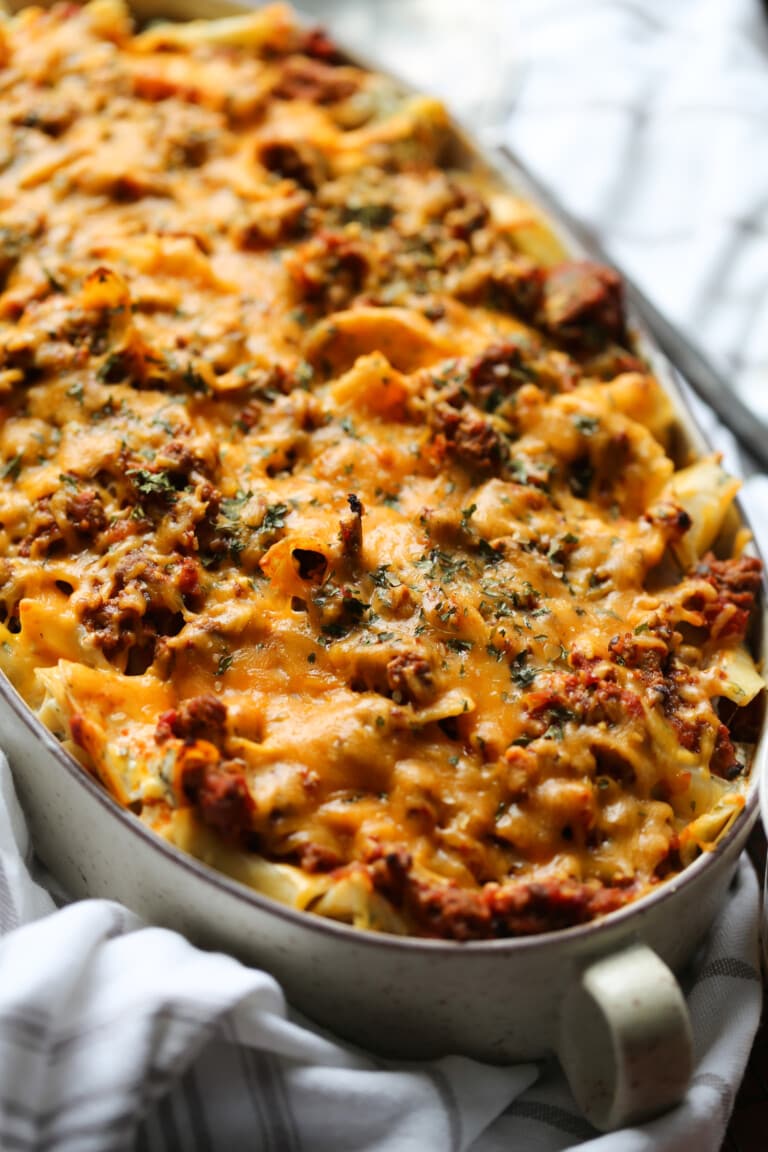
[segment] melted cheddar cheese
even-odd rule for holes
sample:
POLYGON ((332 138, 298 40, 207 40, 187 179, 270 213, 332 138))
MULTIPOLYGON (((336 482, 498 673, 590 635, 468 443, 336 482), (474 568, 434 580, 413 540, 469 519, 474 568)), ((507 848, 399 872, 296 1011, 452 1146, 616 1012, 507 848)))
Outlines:
POLYGON ((217 23, 154 27, 137 35, 114 0, 25 11, 0 28, 0 661, 24 699, 119 802, 172 843, 282 901, 367 928, 468 939, 538 931, 587 920, 637 898, 717 839, 743 805, 750 704, 763 686, 743 639, 760 576, 757 560, 716 550, 736 487, 713 458, 676 467, 674 411, 627 334, 619 279, 606 267, 569 261, 535 210, 465 165, 444 108, 346 62, 323 33, 304 31, 282 5, 217 23))

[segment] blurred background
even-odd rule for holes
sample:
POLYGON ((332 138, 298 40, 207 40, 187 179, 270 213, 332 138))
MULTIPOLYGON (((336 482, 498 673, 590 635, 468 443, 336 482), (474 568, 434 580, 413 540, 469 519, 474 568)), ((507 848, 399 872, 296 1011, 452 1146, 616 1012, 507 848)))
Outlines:
POLYGON ((613 256, 660 308, 695 338, 725 371, 732 386, 768 422, 768 18, 760 0, 498 0, 299 0, 299 7, 313 19, 329 25, 342 42, 422 88, 439 95, 475 133, 490 143, 505 141, 575 215, 590 224, 613 256))

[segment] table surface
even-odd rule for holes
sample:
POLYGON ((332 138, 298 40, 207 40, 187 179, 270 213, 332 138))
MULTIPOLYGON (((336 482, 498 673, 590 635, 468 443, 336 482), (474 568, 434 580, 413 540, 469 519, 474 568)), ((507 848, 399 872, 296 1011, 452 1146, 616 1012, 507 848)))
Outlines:
MULTIPOLYGON (((764 1005, 762 1021, 755 1040, 746 1073, 735 1102, 734 1109, 721 1152, 764 1152, 768 1143, 766 1132, 768 1125, 768 1008, 764 1005)), ((766 840, 762 828, 759 824, 750 838, 749 852, 762 883, 766 864, 766 840)))

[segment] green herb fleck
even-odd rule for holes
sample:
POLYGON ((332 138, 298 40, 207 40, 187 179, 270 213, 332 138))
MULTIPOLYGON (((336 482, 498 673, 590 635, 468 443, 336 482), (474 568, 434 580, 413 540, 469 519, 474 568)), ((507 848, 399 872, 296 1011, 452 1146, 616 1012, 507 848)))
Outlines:
POLYGON ((451 650, 462 654, 471 651, 473 645, 471 641, 462 640, 457 638, 448 638, 445 642, 446 644, 451 650))
POLYGON ((352 202, 344 207, 342 218, 344 223, 358 222, 363 227, 373 230, 386 227, 392 220, 394 211, 391 205, 384 203, 372 203, 364 204, 352 202))
POLYGON ((183 370, 182 378, 185 385, 193 392, 199 394, 208 394, 211 390, 204 377, 195 369, 191 363, 188 363, 183 370))
POLYGON ((369 576, 376 587, 382 589, 394 588, 400 586, 400 581, 395 577, 390 574, 391 565, 387 564, 382 564, 369 572, 369 576))
POLYGON ((279 530, 285 527, 285 518, 289 511, 289 507, 283 503, 277 503, 268 507, 266 511, 260 527, 260 531, 270 532, 279 530))
POLYGON ((121 353, 117 352, 111 352, 106 357, 99 367, 96 374, 100 382, 107 383, 116 383, 126 376, 125 359, 121 353))
POLYGON ((52 272, 49 268, 41 264, 41 268, 52 291, 55 292, 64 292, 64 285, 52 272))
POLYGON ((176 489, 167 472, 163 471, 154 472, 144 469, 131 469, 126 474, 132 478, 136 487, 140 494, 146 496, 175 497, 176 489))
POLYGON ((515 656, 510 666, 510 674, 515 684, 522 688, 526 688, 530 686, 536 678, 537 672, 536 668, 527 665, 528 656, 529 654, 527 650, 523 650, 515 656))
POLYGON ((549 725, 543 736, 544 739, 552 739, 558 741, 562 741, 564 736, 562 723, 557 720, 553 720, 549 725))
POLYGON ((574 426, 585 436, 592 436, 598 428, 600 423, 598 418, 585 415, 576 415, 573 419, 574 426))
POLYGON ((299 386, 306 389, 310 384, 314 375, 314 370, 311 364, 306 361, 301 361, 295 370, 295 377, 299 386))
POLYGON ((0 471, 0 477, 4 479, 9 479, 13 480, 17 479, 21 469, 22 457, 22 453, 18 452, 4 465, 0 471))
POLYGON ((483 560, 489 565, 495 565, 501 562, 503 558, 503 554, 492 546, 487 540, 481 538, 477 542, 477 550, 483 560))

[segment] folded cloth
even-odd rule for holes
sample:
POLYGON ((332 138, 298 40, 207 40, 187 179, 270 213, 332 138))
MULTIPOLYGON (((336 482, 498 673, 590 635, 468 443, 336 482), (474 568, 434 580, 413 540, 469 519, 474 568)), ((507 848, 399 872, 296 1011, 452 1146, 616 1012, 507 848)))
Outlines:
MULTIPOLYGON (((7 1150, 226 1152, 250 1149, 274 1152, 435 1152, 581 1149, 604 1152, 718 1152, 758 1021, 762 996, 758 972, 759 887, 749 863, 743 861, 715 928, 684 979, 696 1044, 696 1069, 685 1103, 665 1118, 601 1137, 580 1117, 556 1063, 499 1069, 455 1056, 423 1064, 390 1063, 339 1043, 292 1013, 274 979, 222 955, 201 952, 174 933, 144 926, 131 912, 107 901, 86 901, 60 908, 28 871, 29 842, 7 767, 0 757, 0 1148, 7 1150)), ((575 212, 601 230, 603 240, 654 299, 721 356, 747 399, 768 411, 768 296, 764 272, 768 225, 768 174, 761 134, 768 103, 767 39, 758 0, 584 0, 580 3, 489 0, 387 0, 387 5, 305 0, 303 7, 420 83, 444 94, 474 127, 493 124, 575 212)), ((744 489, 752 513, 766 520, 768 480, 754 477, 744 489)), ((739 467, 739 455, 732 439, 720 438, 729 466, 739 467)))
POLYGON ((25 862, 30 846, 6 761, 0 756, 0 1098, 0 1147, 6 1152, 46 1149, 73 1152, 115 1152, 134 1148, 156 1152, 433 1152, 501 1152, 513 1148, 551 1150, 573 1147, 628 1152, 639 1149, 717 1151, 749 1050, 761 1004, 757 944, 758 897, 756 877, 744 860, 712 934, 685 979, 696 1044, 696 1071, 685 1103, 669 1116, 620 1134, 598 1136, 580 1116, 556 1065, 497 1068, 456 1056, 421 1064, 386 1061, 339 1043, 289 1012, 276 980, 227 956, 198 950, 175 932, 144 926, 132 912, 108 900, 80 901, 56 910, 52 897, 33 879, 25 862))

